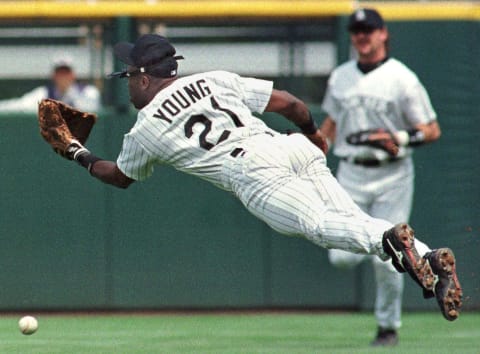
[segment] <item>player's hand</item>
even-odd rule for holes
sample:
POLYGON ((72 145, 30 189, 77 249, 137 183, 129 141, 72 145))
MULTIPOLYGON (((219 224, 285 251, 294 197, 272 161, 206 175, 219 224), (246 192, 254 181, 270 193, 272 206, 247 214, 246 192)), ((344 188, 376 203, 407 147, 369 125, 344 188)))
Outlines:
POLYGON ((326 136, 319 130, 321 129, 317 129, 317 131, 313 134, 305 134, 306 137, 315 145, 320 149, 322 150, 325 155, 327 155, 328 151, 328 145, 326 136))
POLYGON ((397 155, 399 151, 399 144, 397 140, 391 132, 382 128, 375 129, 365 130, 350 134, 346 139, 349 144, 356 145, 365 145, 369 146, 386 151, 389 155, 393 157, 397 155))

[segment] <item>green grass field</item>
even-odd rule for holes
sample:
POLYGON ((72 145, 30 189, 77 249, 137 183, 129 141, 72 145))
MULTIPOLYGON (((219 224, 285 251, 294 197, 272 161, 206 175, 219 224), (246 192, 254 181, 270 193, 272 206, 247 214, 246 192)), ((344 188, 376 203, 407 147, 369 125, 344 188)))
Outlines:
POLYGON ((3 315, 0 319, 0 354, 81 353, 95 354, 100 353, 275 353, 353 353, 464 354, 480 354, 480 312, 464 313, 456 322, 448 322, 437 313, 404 313, 399 346, 389 349, 368 347, 376 325, 371 313, 352 313, 331 314, 302 312, 298 313, 220 313, 205 314, 70 314, 35 314, 39 321, 39 331, 27 337, 19 332, 17 324, 20 315, 3 315))

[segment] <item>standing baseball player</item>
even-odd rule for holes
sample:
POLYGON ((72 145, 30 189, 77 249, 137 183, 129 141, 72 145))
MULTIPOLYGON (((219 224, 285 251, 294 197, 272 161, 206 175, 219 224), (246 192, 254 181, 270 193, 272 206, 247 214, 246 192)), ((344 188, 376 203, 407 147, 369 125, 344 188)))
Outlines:
MULTIPOLYGON (((357 58, 341 65, 332 72, 322 106, 328 116, 320 128, 330 141, 335 143, 334 154, 340 158, 337 179, 361 209, 372 216, 396 223, 409 220, 414 190, 414 170, 412 158, 412 148, 437 140, 441 133, 427 93, 415 74, 399 61, 388 56, 387 44, 389 35, 381 15, 374 9, 359 9, 350 16, 348 26, 351 42, 357 53, 357 58)), ((366 259, 372 260, 377 285, 375 311, 378 327, 377 336, 371 345, 380 346, 396 345, 398 341, 397 331, 401 325, 401 307, 403 287, 403 276, 397 272, 391 264, 375 257, 350 253, 336 249, 328 251, 331 263, 341 267, 352 267, 366 259)))
POLYGON ((245 78, 226 71, 206 72, 179 78, 177 74, 177 60, 181 59, 167 39, 159 35, 148 34, 141 36, 135 43, 119 42, 114 48, 115 55, 128 65, 126 70, 111 75, 128 78, 129 99, 139 111, 136 122, 124 138, 123 145, 116 162, 104 160, 94 155, 73 137, 64 139, 69 133, 56 114, 50 126, 48 112, 39 112, 42 136, 63 156, 76 161, 99 180, 126 189, 132 182, 147 179, 153 172, 156 165, 168 164, 180 171, 200 177, 235 195, 251 213, 282 234, 303 237, 319 246, 378 256, 384 260, 391 259, 400 272, 408 272, 428 296, 435 296, 446 319, 453 320, 457 318, 461 304, 462 290, 455 271, 455 257, 449 248, 431 249, 414 238, 413 231, 407 224, 394 225, 386 220, 373 218, 362 211, 337 182, 326 165, 326 145, 324 137, 316 126, 306 105, 288 92, 273 89, 273 82, 251 78, 245 78), (274 131, 251 112, 277 112, 295 124, 302 133, 286 135, 274 131))

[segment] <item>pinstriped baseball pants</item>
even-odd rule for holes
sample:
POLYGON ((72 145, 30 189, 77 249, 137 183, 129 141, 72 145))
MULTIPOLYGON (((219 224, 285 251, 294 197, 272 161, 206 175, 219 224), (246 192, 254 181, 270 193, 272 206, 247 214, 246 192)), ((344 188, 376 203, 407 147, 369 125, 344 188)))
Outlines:
POLYGON ((282 135, 272 136, 264 134, 247 139, 240 147, 246 152, 235 157, 230 156, 224 164, 223 170, 225 178, 224 187, 232 191, 241 201, 249 211, 277 231, 286 235, 304 237, 315 244, 327 248, 334 248, 356 253, 377 255, 384 260, 390 258, 384 253, 381 243, 383 233, 394 225, 389 222, 371 217, 361 210, 339 184, 326 165, 326 159, 323 153, 302 134, 282 135))

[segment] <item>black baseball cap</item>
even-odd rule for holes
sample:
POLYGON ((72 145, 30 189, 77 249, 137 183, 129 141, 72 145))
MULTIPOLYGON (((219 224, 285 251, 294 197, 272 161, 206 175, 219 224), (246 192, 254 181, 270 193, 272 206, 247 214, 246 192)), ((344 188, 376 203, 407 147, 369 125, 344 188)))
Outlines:
POLYGON ((381 15, 376 10, 368 8, 363 9, 359 9, 350 15, 348 23, 348 30, 351 32, 358 29, 379 29, 384 28, 385 24, 383 19, 381 15))
MULTIPOLYGON (((130 65, 137 67, 139 72, 144 72, 156 77, 167 78, 173 77, 177 75, 178 64, 176 60, 183 59, 183 56, 175 56, 176 50, 165 37, 155 34, 146 34, 139 37, 135 43, 123 42, 117 43, 114 47, 114 53, 117 58, 124 63, 130 65)), ((125 70, 120 72, 115 72, 109 75, 111 77, 127 77, 129 73, 125 70)))

